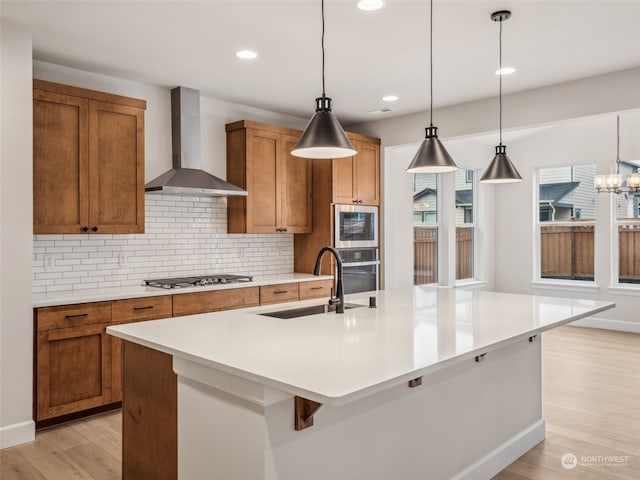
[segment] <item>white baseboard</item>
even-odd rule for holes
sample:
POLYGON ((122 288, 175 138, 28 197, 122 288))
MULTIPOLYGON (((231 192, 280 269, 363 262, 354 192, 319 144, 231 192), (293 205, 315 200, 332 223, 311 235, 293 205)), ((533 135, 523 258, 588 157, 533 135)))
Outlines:
POLYGON ((628 332, 640 333, 640 322, 633 322, 600 318, 589 317, 573 322, 569 325, 573 326, 604 329, 628 332))
POLYGON ((486 480, 490 479, 526 452, 545 439, 545 422, 543 418, 536 422, 524 430, 520 432, 486 455, 450 479, 453 480, 486 480))
POLYGON ((14 424, 0 427, 0 449, 8 448, 13 446, 32 441, 35 439, 35 425, 34 421, 30 420, 14 424))

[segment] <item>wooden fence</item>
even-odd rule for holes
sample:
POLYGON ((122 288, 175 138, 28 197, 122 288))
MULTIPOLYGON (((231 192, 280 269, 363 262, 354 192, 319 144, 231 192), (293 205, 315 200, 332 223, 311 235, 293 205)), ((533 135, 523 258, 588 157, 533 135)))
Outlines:
MULTIPOLYGON (((437 282, 437 227, 417 226, 414 229, 414 284, 418 285, 437 282)), ((465 279, 473 277, 473 227, 456 227, 456 279, 465 279)))
MULTIPOLYGON (((594 276, 594 225, 576 225, 574 226, 541 226, 541 278, 593 280, 594 276)), ((414 229, 414 284, 437 283, 437 227, 417 226, 414 229)), ((619 230, 619 282, 624 283, 640 283, 640 225, 620 225, 619 230)), ((473 227, 457 227, 456 232, 456 279, 473 278, 473 227)))
POLYGON ((547 278, 593 280, 594 276, 594 225, 577 225, 575 226, 541 226, 541 278, 547 278))
POLYGON ((414 285, 433 283, 437 282, 437 227, 414 227, 414 285))
POLYGON ((619 256, 620 260, 619 267, 619 282, 624 283, 640 283, 640 225, 619 225, 619 256))

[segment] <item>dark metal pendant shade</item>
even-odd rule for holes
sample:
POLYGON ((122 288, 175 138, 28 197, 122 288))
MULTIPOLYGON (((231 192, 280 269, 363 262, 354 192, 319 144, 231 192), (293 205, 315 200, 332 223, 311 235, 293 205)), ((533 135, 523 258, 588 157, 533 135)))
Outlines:
POLYGON ((496 154, 489 166, 481 177, 480 182, 487 183, 512 183, 522 181, 522 178, 506 153, 506 145, 499 145, 495 147, 496 151, 496 154))
POLYGON ((331 98, 325 97, 320 97, 316 99, 316 111, 306 127, 303 133, 292 152, 292 155, 305 158, 320 158, 325 159, 346 157, 355 155, 357 152, 347 137, 339 122, 331 111, 331 98))
POLYGON ((454 171, 459 169, 437 136, 437 127, 431 126, 426 128, 426 137, 422 142, 411 163, 407 169, 408 173, 441 173, 454 171))

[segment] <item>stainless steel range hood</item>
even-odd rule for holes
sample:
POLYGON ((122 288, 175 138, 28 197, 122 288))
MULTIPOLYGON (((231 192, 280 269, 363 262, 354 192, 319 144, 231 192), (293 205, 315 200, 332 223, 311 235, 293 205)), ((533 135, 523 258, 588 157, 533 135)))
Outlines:
POLYGON ((246 191, 219 178, 212 175, 201 169, 200 114, 200 91, 182 87, 178 87, 171 90, 173 168, 146 184, 145 191, 149 193, 178 194, 200 196, 247 196, 246 191))

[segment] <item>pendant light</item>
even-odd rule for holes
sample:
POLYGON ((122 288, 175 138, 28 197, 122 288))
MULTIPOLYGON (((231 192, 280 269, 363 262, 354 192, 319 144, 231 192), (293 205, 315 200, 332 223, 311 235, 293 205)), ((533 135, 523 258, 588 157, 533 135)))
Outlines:
MULTIPOLYGON (((499 75, 499 145, 495 147, 495 155, 489 166, 481 177, 480 182, 487 183, 510 183, 522 181, 522 178, 506 153, 506 146, 502 144, 502 75, 499 75)), ((502 70, 502 23, 510 18, 512 12, 505 10, 494 12, 491 16, 491 20, 500 23, 499 44, 499 69, 502 70)))
POLYGON ((636 194, 640 193, 640 173, 632 173, 627 177, 620 173, 620 119, 617 115, 617 138, 616 161, 616 173, 604 175, 595 175, 594 180, 594 186, 598 193, 602 192, 618 194, 619 193, 627 193, 636 194), (622 188, 626 180, 627 188, 622 188))
POLYGON ((306 158, 316 158, 327 159, 353 156, 357 153, 337 119, 331 111, 331 99, 325 95, 325 52, 324 43, 325 29, 324 0, 321 2, 322 18, 322 37, 321 41, 322 53, 322 96, 316 99, 316 111, 307 125, 302 135, 291 153, 295 156, 306 158))
POLYGON ((454 161, 438 138, 438 129, 433 124, 433 0, 430 3, 429 57, 430 67, 430 126, 425 129, 426 135, 407 170, 410 173, 442 173, 455 171, 459 168, 454 161))

